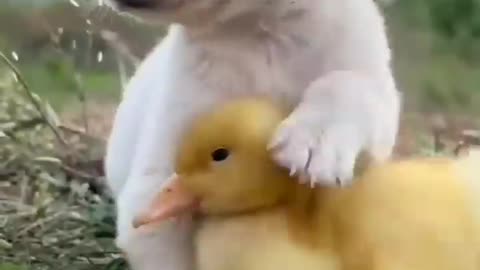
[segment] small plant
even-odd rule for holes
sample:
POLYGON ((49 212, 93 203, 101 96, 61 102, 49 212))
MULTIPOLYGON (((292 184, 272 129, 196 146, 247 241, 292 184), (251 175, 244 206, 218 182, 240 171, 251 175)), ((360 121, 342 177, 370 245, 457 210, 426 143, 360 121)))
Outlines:
POLYGON ((2 55, 6 64, 0 70, 0 243, 0 270, 21 269, 125 269, 126 264, 114 244, 115 231, 113 202, 103 183, 102 174, 98 167, 98 161, 102 158, 92 153, 92 149, 103 149, 105 141, 79 132, 73 132, 62 124, 60 119, 50 105, 35 94, 24 80, 20 72, 2 55))

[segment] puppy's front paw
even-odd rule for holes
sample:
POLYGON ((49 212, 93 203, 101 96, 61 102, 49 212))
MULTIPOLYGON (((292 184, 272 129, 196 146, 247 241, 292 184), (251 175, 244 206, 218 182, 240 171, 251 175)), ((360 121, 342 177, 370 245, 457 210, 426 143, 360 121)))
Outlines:
POLYGON ((280 165, 290 169, 291 175, 298 175, 301 182, 308 182, 313 186, 317 184, 325 186, 342 186, 347 185, 352 181, 355 162, 363 146, 360 138, 362 131, 354 125, 339 121, 322 121, 321 117, 316 117, 315 112, 300 112, 293 114, 280 125, 269 146, 273 152, 274 158, 280 165))

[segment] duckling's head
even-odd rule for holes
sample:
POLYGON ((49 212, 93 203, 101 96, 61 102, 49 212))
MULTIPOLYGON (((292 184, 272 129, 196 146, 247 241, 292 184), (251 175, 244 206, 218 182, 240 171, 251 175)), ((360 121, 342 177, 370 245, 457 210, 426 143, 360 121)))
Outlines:
POLYGON ((177 174, 156 198, 151 208, 147 213, 137 220, 137 226, 148 223, 160 221, 166 218, 177 216, 185 212, 194 212, 204 215, 224 215, 256 210, 273 206, 287 199, 288 194, 295 182, 288 177, 288 172, 276 165, 267 149, 267 145, 277 126, 286 114, 280 107, 265 101, 249 99, 230 103, 210 113, 204 115, 197 120, 183 138, 177 157, 176 168, 177 174))

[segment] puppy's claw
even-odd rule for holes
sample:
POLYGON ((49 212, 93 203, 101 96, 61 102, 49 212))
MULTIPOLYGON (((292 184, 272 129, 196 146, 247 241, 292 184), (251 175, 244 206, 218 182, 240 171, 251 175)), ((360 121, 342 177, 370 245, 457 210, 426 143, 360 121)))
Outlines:
POLYGON ((311 177, 309 181, 310 187, 310 188, 314 189, 312 188, 316 188, 315 187, 317 181, 318 180, 313 177, 311 177))
POLYGON ((289 176, 292 177, 296 174, 297 170, 295 167, 292 167, 290 170, 289 176))

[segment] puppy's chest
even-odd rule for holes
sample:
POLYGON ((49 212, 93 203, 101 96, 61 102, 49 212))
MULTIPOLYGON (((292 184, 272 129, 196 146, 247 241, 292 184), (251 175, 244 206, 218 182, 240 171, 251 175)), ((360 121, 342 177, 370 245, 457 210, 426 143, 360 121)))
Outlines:
POLYGON ((308 85, 322 73, 323 67, 321 57, 312 48, 292 46, 288 48, 271 45, 263 45, 250 48, 241 48, 237 51, 229 51, 228 53, 200 52, 191 75, 205 82, 208 88, 225 93, 232 96, 257 95, 288 101, 294 104, 300 99, 308 85))
POLYGON ((222 219, 214 219, 203 222, 196 232, 195 237, 195 244, 196 270, 295 270, 299 269, 306 270, 331 270, 338 269, 338 263, 333 254, 327 250, 316 250, 305 247, 292 240, 288 232, 286 221, 283 215, 275 213, 271 213, 263 216, 233 218, 228 220, 222 219))

